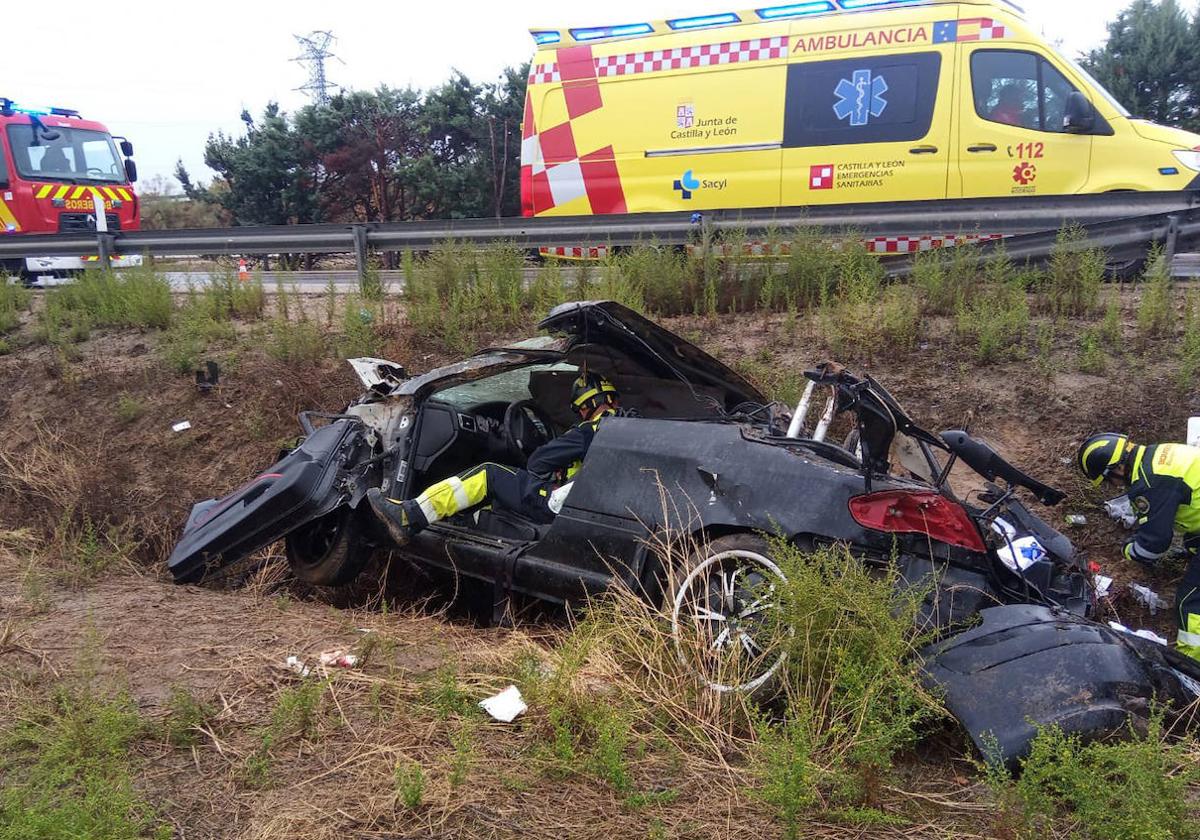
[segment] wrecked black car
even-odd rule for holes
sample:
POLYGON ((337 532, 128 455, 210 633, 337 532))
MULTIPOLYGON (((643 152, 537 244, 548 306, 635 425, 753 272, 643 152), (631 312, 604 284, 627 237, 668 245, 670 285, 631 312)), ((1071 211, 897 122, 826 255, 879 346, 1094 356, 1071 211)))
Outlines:
POLYGON ((1023 755, 1040 724, 1096 737, 1147 719, 1153 703, 1183 709, 1200 694, 1200 666, 1171 650, 1089 621, 1095 591, 1069 540, 1044 522, 1018 496, 1022 493, 1047 506, 1059 503, 1064 495, 1026 475, 965 431, 930 433, 920 428, 880 384, 829 363, 807 372, 807 391, 794 412, 771 402, 743 377, 679 337, 613 301, 559 305, 539 326, 551 335, 477 353, 464 361, 410 378, 399 364, 373 359, 351 360, 367 391, 341 414, 303 413, 304 441, 269 469, 228 496, 196 504, 168 564, 177 582, 196 582, 229 569, 282 538, 295 575, 314 584, 337 585, 351 582, 375 548, 393 548, 409 559, 495 584, 499 601, 515 592, 559 602, 579 601, 618 582, 668 605, 676 628, 702 629, 717 663, 726 655, 747 657, 757 667, 733 682, 715 669, 702 675, 715 691, 754 690, 768 681, 780 662, 755 638, 755 617, 770 604, 761 594, 781 574, 764 534, 776 534, 802 547, 839 544, 880 569, 898 566, 902 580, 927 592, 921 616, 940 636, 924 653, 926 674, 979 747, 994 743, 1009 763, 1023 755), (581 368, 600 373, 615 383, 630 414, 604 420, 556 519, 545 526, 498 507, 473 510, 434 524, 397 550, 364 501, 368 489, 379 486, 392 498, 413 498, 431 483, 488 460, 520 468, 534 449, 574 423, 567 395, 581 368), (969 502, 954 495, 947 479, 957 463, 976 473, 984 487, 969 502), (663 544, 679 545, 679 569, 663 569, 663 544), (844 440, 827 439, 836 419, 851 421, 844 440), (1017 549, 1032 537, 1041 551, 1028 558, 1017 549))

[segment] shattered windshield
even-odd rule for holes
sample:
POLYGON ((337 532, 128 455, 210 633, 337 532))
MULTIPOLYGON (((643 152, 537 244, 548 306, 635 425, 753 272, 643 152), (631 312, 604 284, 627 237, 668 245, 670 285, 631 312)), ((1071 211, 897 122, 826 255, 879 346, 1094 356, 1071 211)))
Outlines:
POLYGON ((456 385, 434 394, 434 399, 449 404, 458 409, 465 409, 482 403, 502 401, 513 402, 532 398, 529 385, 531 376, 538 372, 565 372, 574 373, 579 370, 576 365, 561 363, 531 365, 505 371, 489 377, 456 385))
POLYGON ((45 181, 125 183, 126 176, 123 164, 111 136, 103 132, 83 129, 55 127, 51 131, 59 136, 52 141, 37 133, 32 125, 10 125, 7 132, 16 170, 24 179, 45 181))

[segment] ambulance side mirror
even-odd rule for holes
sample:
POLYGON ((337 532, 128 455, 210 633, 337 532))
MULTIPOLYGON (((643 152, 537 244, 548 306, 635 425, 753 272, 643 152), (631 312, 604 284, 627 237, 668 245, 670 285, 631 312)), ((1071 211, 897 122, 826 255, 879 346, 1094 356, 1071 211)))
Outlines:
POLYGON ((1096 111, 1085 95, 1078 91, 1073 91, 1068 97, 1065 110, 1064 121, 1064 128, 1068 133, 1085 134, 1091 133, 1094 129, 1096 124, 1096 111))
POLYGON ((131 142, 123 138, 120 142, 120 150, 125 157, 132 157, 134 154, 134 148, 131 142))
POLYGON ((124 161, 124 165, 127 179, 130 183, 136 183, 138 178, 136 162, 134 160, 126 158, 124 161))

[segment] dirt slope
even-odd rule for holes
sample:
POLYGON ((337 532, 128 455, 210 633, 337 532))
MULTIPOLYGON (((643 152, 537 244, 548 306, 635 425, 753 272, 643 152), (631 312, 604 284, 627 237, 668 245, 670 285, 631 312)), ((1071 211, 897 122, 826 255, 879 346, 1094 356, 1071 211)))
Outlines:
MULTIPOLYGON (((241 592, 172 586, 161 565, 192 503, 222 493, 259 471, 298 430, 294 413, 303 408, 339 409, 357 390, 349 367, 332 359, 298 369, 251 347, 226 360, 221 388, 206 396, 160 360, 154 336, 130 331, 92 335, 72 362, 43 345, 0 356, 0 450, 11 475, 0 498, 0 634, 7 626, 10 643, 0 642, 0 690, 13 693, 89 666, 107 684, 125 687, 148 718, 163 719, 177 688, 214 707, 193 747, 179 750, 152 739, 140 743, 138 787, 182 837, 654 837, 771 836, 777 831, 732 778, 713 793, 711 776, 684 768, 640 767, 643 778, 662 777, 675 798, 647 811, 629 807, 610 788, 593 780, 558 780, 531 770, 527 734, 492 723, 472 722, 469 783, 453 784, 459 717, 439 717, 438 676, 450 668, 477 691, 496 690, 523 653, 544 651, 538 624, 516 632, 487 630, 435 616, 335 608, 338 599, 269 582, 241 592), (307 658, 335 648, 369 651, 367 668, 341 674, 320 697, 311 734, 273 746, 266 779, 246 775, 282 699, 304 682, 282 664, 290 654, 307 658), (396 802, 395 767, 414 760, 432 768, 422 810, 408 812, 396 802), (79 557, 102 553, 108 533, 132 555, 97 574, 79 568, 79 557), (47 543, 74 554, 49 571, 33 567, 47 543), (192 430, 175 434, 171 425, 189 420, 192 430)), ((1082 435, 1097 429, 1127 429, 1145 439, 1179 439, 1200 398, 1177 387, 1171 367, 1153 363, 1154 348, 1113 356, 1103 377, 1076 373, 1077 336, 1063 324, 1047 365, 1026 357, 981 367, 951 339, 948 324, 930 321, 918 349, 841 357, 842 362, 885 383, 920 423, 936 431, 969 425, 1013 461, 1073 495, 1050 519, 1082 510, 1092 523, 1069 534, 1110 575, 1149 582, 1168 599, 1174 591, 1169 573, 1153 579, 1118 560, 1122 532, 1102 520, 1068 464, 1082 435)), ((816 327, 790 325, 782 315, 673 319, 668 325, 753 375, 803 368, 832 354, 816 327)), ((944 771, 919 773, 913 786, 938 800, 941 824, 903 830, 903 836, 971 836, 975 794, 944 771)), ((399 328, 382 351, 416 372, 446 359, 446 354, 399 328)), ((1169 618, 1120 602, 1116 613, 1124 623, 1173 632, 1169 618)), ((885 830, 812 827, 831 836, 881 836, 885 830)))

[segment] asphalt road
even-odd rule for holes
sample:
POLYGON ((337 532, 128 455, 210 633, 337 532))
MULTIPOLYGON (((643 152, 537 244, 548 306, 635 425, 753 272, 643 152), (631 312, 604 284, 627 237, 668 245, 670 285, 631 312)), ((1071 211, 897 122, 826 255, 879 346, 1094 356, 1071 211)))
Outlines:
MULTIPOLYGON (((315 270, 310 272, 294 271, 274 271, 261 273, 262 280, 269 293, 280 283, 286 288, 307 294, 317 294, 325 291, 331 281, 338 293, 350 293, 358 288, 358 278, 355 270, 315 270)), ((172 287, 181 291, 190 287, 203 288, 222 273, 204 271, 166 271, 165 276, 172 287)), ((1200 278, 1200 253, 1177 255, 1174 266, 1174 276, 1181 278, 1200 278)), ((379 271, 380 278, 389 292, 397 292, 403 289, 403 271, 379 271)), ((524 279, 526 283, 532 282, 537 272, 537 267, 526 267, 524 279)), ((70 281, 48 278, 39 284, 44 287, 55 286, 70 281)), ((573 269, 568 264, 563 270, 568 273, 573 269)))

